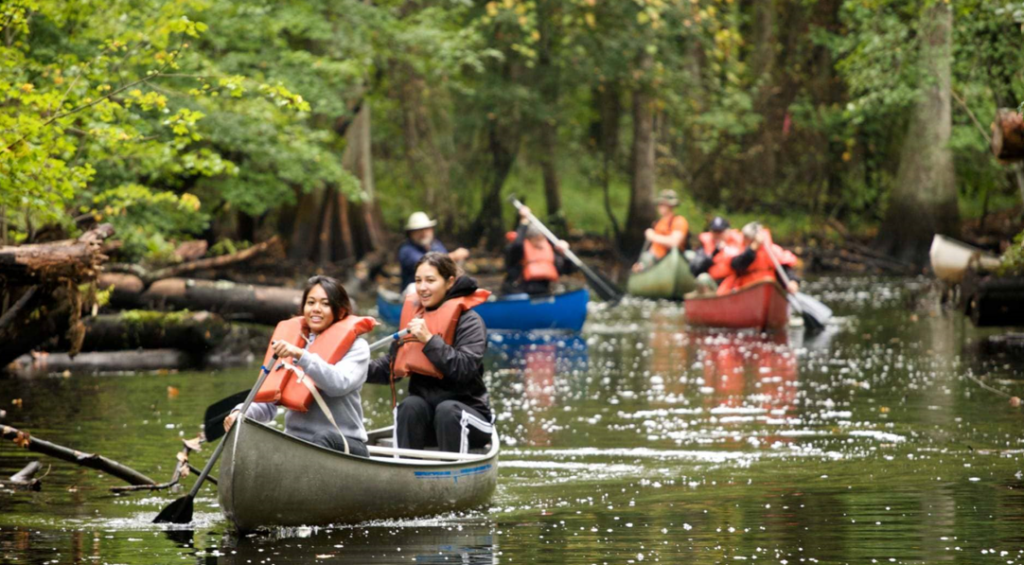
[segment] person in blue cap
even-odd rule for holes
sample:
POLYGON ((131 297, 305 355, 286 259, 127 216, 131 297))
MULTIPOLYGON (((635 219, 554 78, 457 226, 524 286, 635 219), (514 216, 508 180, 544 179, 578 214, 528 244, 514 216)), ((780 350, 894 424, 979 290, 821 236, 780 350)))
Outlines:
POLYGON ((707 230, 699 235, 700 245, 690 261, 690 270, 697 278, 698 292, 713 294, 724 275, 718 278, 714 268, 716 257, 722 253, 729 253, 730 248, 736 253, 742 248, 743 236, 738 230, 731 229, 728 221, 717 215, 709 224, 707 230))

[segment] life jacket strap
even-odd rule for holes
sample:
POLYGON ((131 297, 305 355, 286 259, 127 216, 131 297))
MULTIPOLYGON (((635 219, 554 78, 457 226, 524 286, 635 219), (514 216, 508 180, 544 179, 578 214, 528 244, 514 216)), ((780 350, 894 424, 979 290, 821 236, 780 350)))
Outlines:
POLYGON ((308 378, 308 375, 299 367, 285 362, 286 367, 294 371, 297 377, 297 382, 302 383, 311 393, 314 399, 326 417, 341 437, 344 447, 344 454, 350 454, 349 446, 346 438, 344 434, 340 429, 332 413, 319 392, 312 378, 308 378))

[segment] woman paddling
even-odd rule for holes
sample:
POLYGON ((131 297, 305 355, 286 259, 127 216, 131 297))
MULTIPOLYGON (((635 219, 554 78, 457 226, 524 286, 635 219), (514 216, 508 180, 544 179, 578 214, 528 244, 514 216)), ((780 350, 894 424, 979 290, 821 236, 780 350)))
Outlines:
MULTIPOLYGON (((302 316, 281 322, 275 330, 264 364, 271 363, 275 354, 280 358, 247 411, 246 418, 259 422, 269 422, 276 418, 278 405, 288 408, 285 417, 285 433, 331 449, 366 457, 368 453, 365 444, 367 437, 363 423, 360 390, 366 379, 370 356, 369 345, 359 335, 372 329, 376 323, 373 319, 351 315, 351 302, 343 286, 332 277, 314 276, 307 281, 302 300, 302 316)), ((230 429, 240 410, 241 404, 224 420, 225 430, 230 429)))
POLYGON ((478 289, 474 279, 459 275, 455 263, 444 253, 430 252, 420 259, 415 270, 415 292, 408 295, 403 306, 400 326, 410 330, 410 335, 401 342, 393 344, 389 354, 371 362, 367 382, 377 384, 393 384, 392 378, 409 377, 409 396, 397 408, 395 437, 399 448, 420 449, 435 445, 442 451, 466 453, 470 448, 482 447, 490 441, 492 430, 492 414, 483 377, 483 356, 487 347, 486 328, 482 319, 472 308, 486 300, 490 292, 478 289))

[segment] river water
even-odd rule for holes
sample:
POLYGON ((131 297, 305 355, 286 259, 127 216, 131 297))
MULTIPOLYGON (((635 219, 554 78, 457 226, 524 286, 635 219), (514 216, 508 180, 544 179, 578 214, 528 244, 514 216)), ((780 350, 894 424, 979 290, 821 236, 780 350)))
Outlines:
MULTIPOLYGON (((498 488, 489 507, 465 514, 330 528, 295 528, 239 537, 218 511, 214 487, 202 489, 191 529, 168 530, 148 523, 162 507, 182 493, 109 494, 119 480, 46 457, 41 492, 0 492, 0 563, 253 564, 288 563, 931 563, 1024 564, 1024 412, 1010 406, 1006 395, 1024 396, 1024 362, 980 353, 978 344, 987 334, 940 310, 925 280, 821 279, 807 288, 835 308, 837 318, 823 334, 807 339, 799 329, 772 336, 687 331, 679 305, 636 301, 606 311, 594 304, 585 331, 579 336, 491 336, 487 373, 503 439, 498 488)), ((119 460, 161 481, 170 476, 181 439, 196 435, 206 405, 252 384, 255 369, 218 372, 0 380, 0 406, 8 412, 5 422, 48 440, 119 460)), ((386 387, 366 387, 363 395, 369 428, 390 423, 390 394, 386 387)), ((10 476, 35 456, 6 441, 0 449, 0 477, 10 476)), ((210 448, 192 457, 199 467, 210 448)))

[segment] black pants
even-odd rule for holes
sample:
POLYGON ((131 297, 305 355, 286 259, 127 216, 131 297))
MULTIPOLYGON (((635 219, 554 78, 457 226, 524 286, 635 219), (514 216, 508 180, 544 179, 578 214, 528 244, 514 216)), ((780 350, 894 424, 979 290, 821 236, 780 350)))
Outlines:
POLYGON ((399 448, 420 449, 436 445, 441 451, 460 452, 465 449, 484 447, 491 440, 490 423, 478 411, 459 401, 449 400, 440 403, 433 410, 425 399, 418 396, 410 396, 398 406, 397 423, 397 438, 399 448))
MULTIPOLYGON (((313 438, 312 443, 334 450, 345 453, 345 445, 339 434, 335 429, 318 432, 313 438)), ((364 442, 358 439, 347 436, 344 437, 348 444, 350 454, 363 457, 369 457, 369 453, 364 442)))

